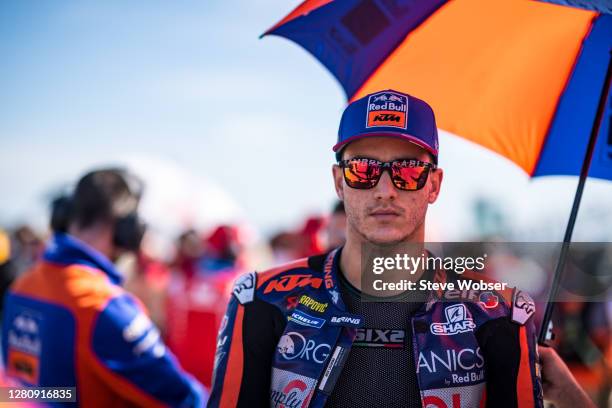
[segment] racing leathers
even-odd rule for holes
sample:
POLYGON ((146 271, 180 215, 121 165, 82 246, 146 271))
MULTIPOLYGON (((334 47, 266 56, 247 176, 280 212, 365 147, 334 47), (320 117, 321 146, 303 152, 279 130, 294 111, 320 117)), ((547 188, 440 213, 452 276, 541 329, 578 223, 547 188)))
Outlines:
MULTIPOLYGON (((363 322, 363 317, 346 311, 338 286, 339 260, 340 251, 335 250, 326 255, 312 257, 264 272, 245 274, 236 281, 230 301, 219 331, 212 391, 208 407, 258 406, 287 407, 323 407, 332 393, 363 322)), ((499 291, 464 291, 456 290, 430 291, 427 299, 410 320, 414 358, 421 402, 424 407, 543 407, 533 321, 534 303, 526 293, 515 289, 499 291)), ((451 282, 459 277, 455 272, 435 271, 434 282, 451 282)), ((466 271, 460 279, 470 279, 466 271)), ((361 369, 376 371, 376 366, 361 369)))
MULTIPOLYGON (((137 299, 120 288, 121 276, 108 259, 91 247, 69 235, 58 233, 54 237, 40 262, 16 280, 5 299, 2 334, 3 357, 6 373, 12 380, 27 386, 54 387, 76 387, 76 392, 71 394, 72 400, 85 407, 125 407, 130 406, 163 407, 195 407, 204 405, 203 388, 179 367, 174 357, 165 347, 158 332, 137 299)), ((64 400, 69 401, 68 393, 64 393, 64 400)))

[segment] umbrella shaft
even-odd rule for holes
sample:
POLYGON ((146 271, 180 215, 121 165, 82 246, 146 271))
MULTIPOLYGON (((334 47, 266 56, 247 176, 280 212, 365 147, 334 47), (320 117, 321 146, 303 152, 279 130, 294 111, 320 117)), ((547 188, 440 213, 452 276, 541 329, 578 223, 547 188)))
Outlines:
POLYGON ((612 68, 612 60, 609 55, 608 67, 600 98, 598 107, 581 170, 576 192, 559 257, 555 271, 554 276, 538 338, 539 344, 545 344, 546 340, 549 323, 553 312, 554 302, 558 294, 559 286, 565 265, 570 243, 582 196, 589 170, 598 135, 602 124, 610 87, 612 68))

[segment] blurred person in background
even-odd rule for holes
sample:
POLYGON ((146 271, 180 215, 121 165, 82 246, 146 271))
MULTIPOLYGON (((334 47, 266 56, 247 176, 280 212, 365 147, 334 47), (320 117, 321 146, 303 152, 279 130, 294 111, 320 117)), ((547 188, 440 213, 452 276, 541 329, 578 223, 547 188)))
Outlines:
MULTIPOLYGON (((170 278, 170 267, 167 263, 155 256, 148 253, 141 249, 138 253, 136 257, 123 257, 123 262, 117 262, 117 266, 121 273, 125 275, 124 285, 124 289, 136 296, 143 304, 147 311, 149 317, 160 331, 162 334, 162 338, 166 336, 167 329, 166 324, 166 301, 170 278)), ((142 241, 146 240, 147 233, 142 241)))
POLYGON ((13 233, 13 244, 12 259, 17 275, 21 274, 30 268, 39 259, 42 254, 44 247, 43 241, 29 225, 22 225, 15 229, 13 233))
POLYGON ((90 407, 157 406, 199 406, 203 404, 204 393, 201 386, 181 369, 160 338, 158 330, 152 323, 138 300, 121 288, 123 278, 112 263, 123 253, 138 251, 145 227, 138 217, 138 205, 142 189, 138 179, 121 169, 103 169, 88 173, 79 180, 72 195, 54 204, 51 222, 55 233, 41 260, 15 281, 6 297, 3 318, 3 356, 7 377, 26 386, 59 387, 76 387, 76 400, 79 405, 90 407))
POLYGON ((337 201, 330 215, 325 228, 326 240, 326 246, 328 251, 341 246, 344 245, 346 238, 346 225, 347 223, 345 210, 343 201, 337 201))
POLYGON ((300 257, 300 255, 303 251, 302 238, 298 233, 291 231, 281 231, 272 236, 269 241, 269 245, 271 249, 273 258, 273 265, 278 265, 289 262, 300 257))
MULTIPOLYGON (((16 269, 11 258, 11 243, 9 235, 4 230, 0 229, 0 297, 3 299, 6 292, 16 276, 16 269)), ((0 303, 0 312, 3 307, 3 303, 0 303)))
POLYGON ((198 263, 204 255, 204 243, 202 239, 195 230, 189 229, 181 234, 177 240, 176 245, 176 254, 171 264, 173 269, 174 270, 180 272, 185 278, 192 278, 196 273, 198 263))
POLYGON ((299 235, 302 240, 302 250, 298 257, 299 258, 307 257, 317 255, 323 253, 325 249, 324 244, 324 233, 325 221, 323 217, 317 216, 312 216, 307 218, 303 226, 299 232, 299 235))
POLYGON ((211 385, 216 344, 216 335, 222 320, 233 282, 238 275, 244 271, 244 245, 239 227, 231 225, 220 225, 204 238, 194 230, 188 230, 179 237, 177 244, 177 251, 166 303, 167 344, 179 359, 182 366, 207 387, 211 385))
POLYGON ((239 227, 228 225, 217 226, 206 240, 205 245, 205 254, 202 260, 201 269, 206 273, 214 273, 222 271, 235 271, 241 269, 244 261, 243 257, 244 245, 240 237, 241 233, 239 227))
POLYGON ((326 221, 323 217, 317 216, 310 216, 305 219, 301 227, 296 230, 283 231, 273 235, 269 242, 270 247, 273 255, 273 264, 277 265, 291 261, 300 258, 311 256, 324 252, 326 246, 326 221))

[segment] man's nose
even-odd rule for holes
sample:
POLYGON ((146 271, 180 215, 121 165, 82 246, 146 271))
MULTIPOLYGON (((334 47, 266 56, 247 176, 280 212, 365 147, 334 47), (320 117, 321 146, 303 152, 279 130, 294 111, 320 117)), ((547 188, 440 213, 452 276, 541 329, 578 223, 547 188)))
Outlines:
POLYGON ((394 200, 397 196, 397 190, 392 182, 391 177, 388 171, 384 171, 380 179, 375 188, 375 195, 376 199, 383 200, 394 200))

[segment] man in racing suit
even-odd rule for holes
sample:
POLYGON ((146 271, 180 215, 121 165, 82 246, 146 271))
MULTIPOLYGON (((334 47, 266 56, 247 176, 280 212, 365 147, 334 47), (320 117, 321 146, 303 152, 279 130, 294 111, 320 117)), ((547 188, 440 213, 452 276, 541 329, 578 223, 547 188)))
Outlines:
MULTIPOLYGON (((399 291, 383 301, 363 302, 368 293, 360 280, 362 248, 367 244, 423 243, 427 206, 436 201, 442 180, 442 170, 437 168, 438 142, 434 113, 425 102, 400 92, 387 90, 368 95, 350 104, 343 113, 336 147, 338 163, 333 169, 335 188, 347 211, 347 238, 345 246, 324 255, 311 257, 261 273, 250 273, 237 280, 219 333, 212 393, 208 406, 340 407, 542 407, 542 398, 533 325, 534 303, 527 294, 518 290, 484 291, 436 290, 420 294, 399 291)), ((442 270, 420 270, 415 279, 444 283, 456 281, 460 275, 442 270)), ((482 280, 482 276, 466 272, 459 278, 482 280)))
POLYGON ((69 393, 63 392, 63 401, 74 401, 85 407, 161 406, 194 407, 204 405, 202 387, 179 367, 174 357, 165 347, 156 328, 147 316, 139 300, 121 289, 122 277, 110 260, 121 252, 138 250, 144 229, 136 213, 140 194, 137 179, 120 169, 91 171, 80 180, 72 196, 63 200, 63 207, 54 208, 52 226, 56 233, 45 251, 43 259, 14 283, 5 299, 2 334, 3 357, 6 374, 13 380, 26 386, 49 387, 77 387, 69 393))

